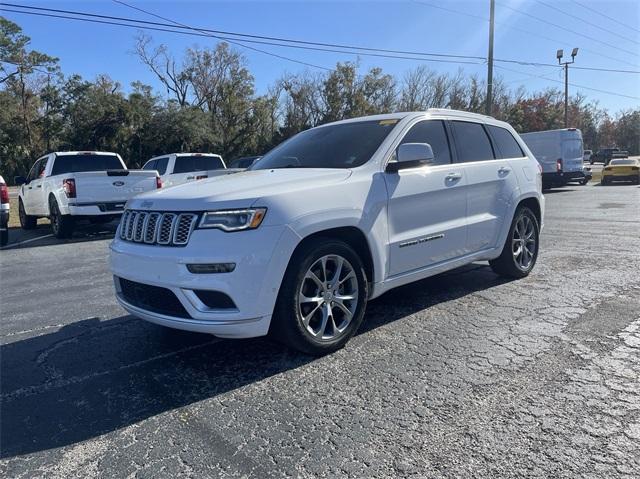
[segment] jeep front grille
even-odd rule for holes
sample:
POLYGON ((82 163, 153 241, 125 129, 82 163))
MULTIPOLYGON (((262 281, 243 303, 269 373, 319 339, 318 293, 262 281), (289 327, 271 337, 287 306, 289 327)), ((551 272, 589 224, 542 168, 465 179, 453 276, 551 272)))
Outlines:
POLYGON ((153 212, 133 210, 125 210, 122 216, 119 228, 119 235, 120 239, 133 242, 169 246, 184 246, 188 243, 190 236, 196 225, 199 215, 194 213, 153 212))

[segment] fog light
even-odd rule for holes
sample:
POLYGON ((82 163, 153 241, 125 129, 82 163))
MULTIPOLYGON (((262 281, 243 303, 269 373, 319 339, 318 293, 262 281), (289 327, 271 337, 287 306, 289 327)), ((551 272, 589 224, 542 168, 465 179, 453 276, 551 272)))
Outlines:
POLYGON ((214 263, 210 264, 187 264, 188 271, 194 274, 203 274, 224 273, 228 273, 234 271, 236 264, 234 263, 214 263))

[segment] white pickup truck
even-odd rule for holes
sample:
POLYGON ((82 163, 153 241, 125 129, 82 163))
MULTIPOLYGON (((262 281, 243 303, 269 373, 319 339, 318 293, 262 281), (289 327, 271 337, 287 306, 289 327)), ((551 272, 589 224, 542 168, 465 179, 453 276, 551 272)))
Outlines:
POLYGON ((221 156, 216 154, 196 153, 173 153, 152 158, 144 164, 143 170, 153 170, 158 171, 163 187, 169 187, 197 180, 243 171, 243 169, 228 169, 224 161, 221 156))
POLYGON ((35 228, 38 217, 49 217, 54 235, 59 238, 67 238, 72 235, 76 220, 87 219, 94 223, 107 223, 121 214, 127 200, 138 194, 160 188, 161 184, 155 171, 128 170, 121 157, 117 153, 95 151, 83 152, 54 152, 39 158, 34 164, 27 177, 15 177, 16 184, 20 185, 18 209, 21 227, 26 230, 35 228))

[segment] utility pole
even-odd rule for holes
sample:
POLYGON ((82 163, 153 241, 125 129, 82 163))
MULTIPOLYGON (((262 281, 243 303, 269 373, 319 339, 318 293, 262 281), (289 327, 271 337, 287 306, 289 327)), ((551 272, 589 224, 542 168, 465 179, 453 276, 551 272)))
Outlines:
POLYGON ((573 48, 571 55, 571 61, 562 62, 563 54, 563 49, 557 50, 557 58, 560 65, 564 66, 565 87, 564 96, 564 128, 568 128, 568 78, 569 64, 575 63, 575 57, 578 52, 578 48, 573 48))
POLYGON ((487 115, 491 115, 492 111, 492 100, 493 66, 493 55, 494 33, 494 22, 495 2, 494 0, 490 0, 490 15, 489 38, 488 63, 487 78, 487 90, 485 111, 487 115))

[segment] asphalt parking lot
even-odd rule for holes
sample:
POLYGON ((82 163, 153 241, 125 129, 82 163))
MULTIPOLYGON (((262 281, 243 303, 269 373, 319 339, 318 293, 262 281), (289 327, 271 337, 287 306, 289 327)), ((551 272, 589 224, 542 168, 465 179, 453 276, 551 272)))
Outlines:
POLYGON ((106 263, 110 230, 64 242, 41 239, 1 252, 1 373, 0 474, 4 477, 314 477, 638 477, 640 463, 640 187, 627 185, 604 187, 592 184, 548 191, 541 255, 533 274, 524 280, 507 282, 498 278, 485 264, 476 264, 393 291, 370 304, 363 329, 342 351, 320 359, 303 356, 264 339, 232 341, 165 329, 129 317, 115 302, 106 263))

